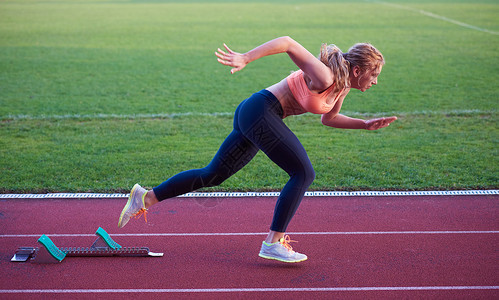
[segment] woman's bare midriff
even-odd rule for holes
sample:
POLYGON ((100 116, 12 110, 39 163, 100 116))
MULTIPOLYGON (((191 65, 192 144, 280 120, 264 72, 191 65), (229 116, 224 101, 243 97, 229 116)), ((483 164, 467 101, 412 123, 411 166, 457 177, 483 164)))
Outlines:
POLYGON ((271 86, 266 89, 274 95, 279 101, 283 109, 284 113, 284 117, 291 115, 301 114, 306 112, 297 102, 294 97, 288 85, 286 78, 277 83, 271 86))

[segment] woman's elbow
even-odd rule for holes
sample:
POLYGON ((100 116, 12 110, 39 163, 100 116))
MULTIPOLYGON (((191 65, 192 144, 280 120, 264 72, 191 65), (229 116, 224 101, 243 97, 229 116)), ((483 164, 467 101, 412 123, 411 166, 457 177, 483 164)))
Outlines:
POLYGON ((321 120, 322 124, 329 127, 335 127, 334 124, 334 120, 338 115, 338 113, 334 113, 330 112, 331 113, 323 114, 322 113, 321 120))
POLYGON ((289 36, 283 36, 279 39, 281 39, 287 43, 290 44, 294 42, 296 42, 289 36))
POLYGON ((323 114, 321 117, 321 123, 326 126, 330 126, 329 123, 329 117, 328 119, 327 115, 323 114))
POLYGON ((285 52, 289 52, 294 49, 295 46, 298 45, 298 42, 297 42, 292 38, 289 36, 283 36, 278 39, 280 39, 282 44, 286 50, 285 51, 285 52))

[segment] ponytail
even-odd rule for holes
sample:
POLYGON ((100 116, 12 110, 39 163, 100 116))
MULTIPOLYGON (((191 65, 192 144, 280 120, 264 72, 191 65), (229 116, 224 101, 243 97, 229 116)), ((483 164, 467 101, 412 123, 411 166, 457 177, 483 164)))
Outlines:
POLYGON ((370 44, 366 43, 358 43, 351 47, 347 53, 343 53, 337 46, 333 44, 329 45, 323 44, 321 48, 320 59, 323 63, 331 68, 337 88, 341 89, 350 85, 349 76, 350 71, 354 66, 358 66, 363 72, 380 68, 385 62, 383 56, 380 51, 370 44))
POLYGON ((340 49, 336 45, 332 44, 330 45, 322 44, 321 48, 320 57, 321 62, 330 67, 334 76, 337 89, 342 89, 349 85, 349 77, 350 65, 349 61, 345 59, 344 55, 340 49))

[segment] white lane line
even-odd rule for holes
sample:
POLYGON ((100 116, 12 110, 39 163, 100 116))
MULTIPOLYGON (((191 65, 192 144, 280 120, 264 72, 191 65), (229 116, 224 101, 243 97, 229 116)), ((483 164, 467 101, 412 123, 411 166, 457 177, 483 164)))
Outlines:
MULTIPOLYGON (((112 119, 154 119, 158 118, 163 119, 167 118, 168 119, 184 117, 232 117, 234 113, 232 112, 214 112, 210 113, 196 112, 186 112, 182 113, 173 113, 139 114, 104 114, 100 113, 92 114, 75 114, 53 115, 40 115, 18 114, 11 114, 0 116, 0 120, 11 120, 15 121, 26 120, 79 120, 83 119, 87 120, 112 119)), ((386 115, 409 116, 432 115, 445 115, 458 116, 477 115, 484 114, 488 115, 497 113, 497 111, 495 110, 464 109, 462 110, 427 110, 407 112, 398 111, 380 112, 373 113, 350 111, 343 111, 344 114, 351 116, 381 116, 386 115)), ((305 117, 313 115, 302 114, 294 117, 305 117)))
MULTIPOLYGON (((352 192, 344 191, 310 191, 305 193, 305 197, 347 197, 356 196, 354 197, 365 196, 453 196, 468 195, 472 196, 479 195, 499 195, 499 190, 455 190, 453 191, 356 191, 352 192)), ((88 199, 95 198, 99 199, 118 198, 127 198, 130 194, 114 194, 92 193, 48 193, 46 194, 0 194, 0 199, 88 199)), ((206 198, 219 197, 278 197, 281 192, 193 192, 178 196, 180 198, 206 198)))
MULTIPOLYGON (((367 231, 345 232, 288 232, 289 235, 404 235, 445 234, 499 234, 499 231, 489 230, 484 231, 367 231)), ((239 233, 235 232, 236 233, 140 233, 118 234, 110 234, 110 236, 117 237, 181 237, 204 236, 259 236, 268 234, 268 232, 243 232, 239 233)), ((0 238, 28 238, 39 237, 43 234, 2 234, 0 238)), ((45 234, 50 237, 95 237, 95 234, 57 234, 45 234)))
POLYGON ((229 288, 195 289, 22 289, 0 290, 0 293, 9 294, 24 294, 47 293, 65 294, 68 293, 230 293, 253 292, 347 292, 370 291, 428 291, 443 290, 447 291, 454 290, 498 290, 499 286, 417 286, 399 287, 339 287, 317 288, 229 288))
POLYGON ((499 32, 489 30, 472 25, 452 19, 442 16, 426 11, 410 7, 397 4, 374 0, 367 0, 365 1, 372 2, 382 4, 388 6, 395 7, 395 8, 407 10, 419 13, 427 16, 454 24, 460 26, 470 29, 479 31, 495 35, 499 35, 499 32))
POLYGON ((211 113, 195 112, 186 112, 182 113, 178 113, 134 114, 105 114, 101 113, 91 114, 75 114, 53 115, 43 115, 13 114, 6 115, 0 116, 0 120, 54 120, 77 119, 75 120, 84 119, 146 119, 163 118, 167 118, 190 117, 190 116, 197 117, 212 117, 229 116, 233 116, 233 112, 215 112, 211 113))

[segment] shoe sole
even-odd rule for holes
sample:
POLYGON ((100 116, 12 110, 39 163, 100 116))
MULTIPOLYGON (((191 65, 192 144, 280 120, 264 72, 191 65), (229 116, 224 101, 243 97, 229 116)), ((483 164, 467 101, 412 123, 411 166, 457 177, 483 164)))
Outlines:
POLYGON ((266 256, 261 254, 259 254, 259 257, 266 259, 272 260, 276 260, 281 262, 290 263, 295 263, 302 262, 308 259, 308 257, 305 258, 300 260, 291 260, 293 261, 278 258, 270 256, 266 256))
POLYGON ((137 183, 132 189, 129 196, 128 200, 124 208, 121 213, 119 220, 118 227, 121 228, 127 224, 123 224, 122 226, 122 222, 125 212, 127 211, 131 204, 132 197, 135 191, 138 187, 137 183))

